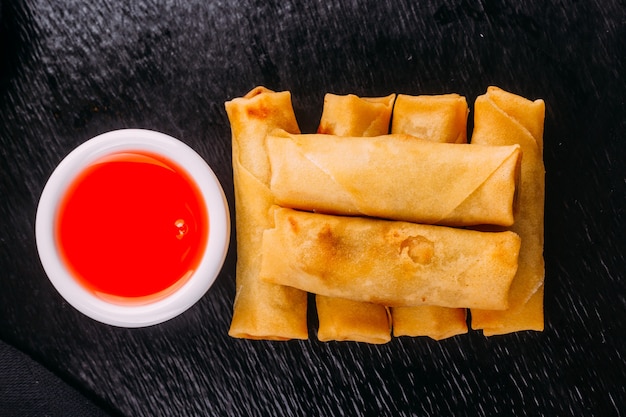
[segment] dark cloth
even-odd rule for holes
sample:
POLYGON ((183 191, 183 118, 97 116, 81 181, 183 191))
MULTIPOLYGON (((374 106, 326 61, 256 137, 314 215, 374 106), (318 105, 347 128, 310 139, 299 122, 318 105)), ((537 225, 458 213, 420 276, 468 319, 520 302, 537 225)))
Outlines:
POLYGON ((30 357, 0 340, 0 417, 43 416, 51 417, 58 416, 84 416, 105 417, 110 416, 83 394, 71 386, 30 357))

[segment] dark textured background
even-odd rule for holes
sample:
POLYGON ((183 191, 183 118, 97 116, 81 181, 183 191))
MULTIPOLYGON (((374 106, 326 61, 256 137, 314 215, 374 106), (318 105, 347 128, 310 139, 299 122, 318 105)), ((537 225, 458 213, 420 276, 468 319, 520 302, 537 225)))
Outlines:
MULTIPOLYGON (((624 415, 626 392, 625 340, 626 284, 624 254, 626 91, 626 5, 624 0, 503 2, 489 1, 316 1, 179 1, 105 2, 28 0, 2 3, 0 33, 0 340, 20 350, 111 415, 145 416, 176 415, 316 415, 489 416, 624 415), (188 312, 159 326, 133 330, 110 327, 86 318, 61 299, 47 279, 37 257, 34 235, 35 208, 46 180, 58 162, 76 146, 99 133, 120 128, 149 128, 173 135, 193 147, 216 171, 233 206, 229 126, 222 104, 258 85, 292 91, 295 110, 304 132, 316 129, 325 92, 368 95, 461 93, 471 103, 491 85, 546 102, 545 159, 547 170, 546 233, 546 331, 487 338, 476 332, 439 342, 421 338, 397 338, 385 346, 317 342, 312 319, 309 341, 273 342, 237 340, 227 337, 234 294, 234 249, 230 251, 223 271, 213 288, 188 312)), ((0 366, 0 415, 16 415, 21 386, 37 385, 44 395, 47 386, 35 372, 7 372, 0 366), (16 374, 26 379, 21 385, 7 376, 16 374)), ((54 416, 56 408, 39 401, 54 416)), ((71 397, 60 395, 56 402, 68 401, 71 397)))

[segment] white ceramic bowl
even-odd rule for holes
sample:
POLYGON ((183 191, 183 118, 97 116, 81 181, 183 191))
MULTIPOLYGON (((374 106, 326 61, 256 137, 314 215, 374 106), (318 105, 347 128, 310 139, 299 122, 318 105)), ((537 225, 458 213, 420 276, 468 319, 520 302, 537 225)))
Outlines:
POLYGON ((123 327, 139 327, 157 324, 179 315, 198 301, 214 283, 224 263, 230 239, 230 223, 228 205, 222 188, 213 171, 197 153, 185 144, 167 135, 149 130, 125 129, 105 133, 87 141, 72 151, 57 167, 46 184, 40 199, 36 217, 35 232, 38 252, 43 266, 51 282, 65 300, 82 313, 103 323, 123 327), (192 275, 182 286, 163 298, 140 305, 109 302, 83 287, 70 272, 61 257, 56 244, 55 229, 56 216, 60 202, 74 178, 93 162, 107 155, 129 151, 147 152, 165 157, 187 171, 188 177, 194 180, 207 208, 210 224, 207 243, 198 267, 192 275))

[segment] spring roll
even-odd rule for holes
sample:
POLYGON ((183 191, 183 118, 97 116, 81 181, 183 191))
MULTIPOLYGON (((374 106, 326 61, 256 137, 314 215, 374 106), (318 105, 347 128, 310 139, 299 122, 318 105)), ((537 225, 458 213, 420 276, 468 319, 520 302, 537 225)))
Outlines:
MULTIPOLYGON (((322 341, 329 341, 333 340, 366 342, 378 344, 387 342, 391 340, 391 324, 389 308, 381 305, 316 295, 315 297, 319 322, 318 339, 322 341)), ((364 137, 388 134, 395 93, 385 97, 360 97, 353 95, 342 95, 326 94, 321 118, 317 133, 349 137, 358 136, 364 137)))
POLYGON ((400 94, 396 99, 393 114, 391 133, 406 134, 431 141, 445 143, 467 143, 467 119, 469 112, 466 98, 457 94, 427 95, 413 96, 400 94))
POLYGON ((234 182, 237 249, 236 282, 236 293, 229 335, 238 338, 283 340, 290 339, 304 339, 308 338, 307 319, 307 293, 293 288, 264 282, 259 279, 263 230, 273 227, 273 219, 269 213, 273 198, 268 186, 270 177, 269 162, 265 152, 264 141, 268 131, 278 127, 297 134, 299 130, 293 111, 289 92, 274 92, 259 86, 241 98, 236 98, 225 104, 232 131, 232 158, 234 182))
POLYGON ((389 342, 391 338, 391 317, 387 308, 382 305, 346 299, 316 295, 316 303, 319 322, 318 339, 323 342, 332 341, 352 341, 376 344, 383 344, 389 342))
POLYGON ((511 288, 509 309, 505 311, 496 311, 472 310, 472 329, 482 329, 486 336, 525 330, 542 331, 544 327, 543 304, 544 260, 543 256, 544 234, 544 212, 545 170, 543 160, 543 132, 545 113, 545 104, 543 100, 532 101, 495 87, 489 87, 486 94, 477 98, 475 105, 475 124, 472 140, 473 145, 504 145, 519 144, 523 152, 518 212, 515 223, 508 229, 517 233, 522 239, 519 258, 519 267, 511 288))
POLYGON ((393 335, 397 337, 402 336, 426 336, 436 340, 440 340, 468 332, 467 320, 466 316, 468 311, 464 308, 449 308, 445 307, 424 305, 425 306, 405 307, 392 307, 393 335))
POLYGON ((391 306, 438 305, 448 307, 466 307, 499 310, 508 308, 509 288, 516 271, 520 240, 517 234, 509 231, 495 233, 361 217, 338 216, 306 212, 275 206, 274 211, 274 227, 263 232, 261 279, 266 282, 289 286, 317 294, 391 306))
MULTIPOLYGON (((467 119, 469 111, 466 99, 458 94, 445 94, 443 95, 422 95, 418 96, 398 95, 394 107, 392 122, 391 133, 406 134, 433 142, 448 143, 467 143, 467 119)), ((394 336, 425 336, 439 340, 468 332, 466 309, 435 306, 416 306, 391 308, 394 336)))
POLYGON ((514 198, 521 154, 519 145, 503 146, 483 146, 429 142, 406 135, 387 135, 367 138, 359 137, 344 138, 331 135, 294 135, 278 129, 268 136, 266 142, 272 173, 270 187, 278 205, 333 214, 361 215, 419 223, 458 226, 482 224, 511 225, 514 220, 514 198))
POLYGON ((381 135, 389 133, 389 128, 395 93, 384 97, 361 97, 351 94, 343 96, 332 94, 325 94, 324 105, 320 122, 317 133, 344 136, 359 136, 368 137, 381 135))

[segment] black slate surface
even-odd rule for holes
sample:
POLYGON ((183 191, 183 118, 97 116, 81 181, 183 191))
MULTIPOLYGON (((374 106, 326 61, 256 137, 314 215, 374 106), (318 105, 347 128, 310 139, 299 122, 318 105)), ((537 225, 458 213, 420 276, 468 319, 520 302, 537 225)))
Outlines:
MULTIPOLYGON (((0 3, 0 339, 28 355, 109 414, 130 416, 205 415, 316 415, 489 416, 624 415, 626 407, 626 350, 624 346, 626 302, 625 252, 626 4, 623 0, 502 2, 498 1, 231 1, 177 1, 105 2, 28 0, 0 3), (461 93, 471 103, 491 85, 546 102, 545 157, 547 172, 546 219, 546 330, 486 338, 476 332, 439 342, 421 338, 399 338, 384 346, 317 342, 313 317, 308 341, 275 342, 236 340, 227 336, 233 298, 235 252, 232 247, 223 270, 214 287, 188 312, 162 325, 132 330, 105 326, 78 313, 55 292, 38 261, 34 236, 35 209, 44 184, 58 162, 77 145, 102 132, 122 128, 147 128, 173 135, 193 147, 214 168, 233 207, 229 125, 222 104, 258 85, 292 92, 296 113, 304 131, 316 129, 325 92, 367 95, 461 93)), ((15 372, 0 373, 0 415, 20 415, 11 405, 29 382, 8 380, 15 372)), ((60 415, 43 401, 42 409, 28 415, 60 415)))

